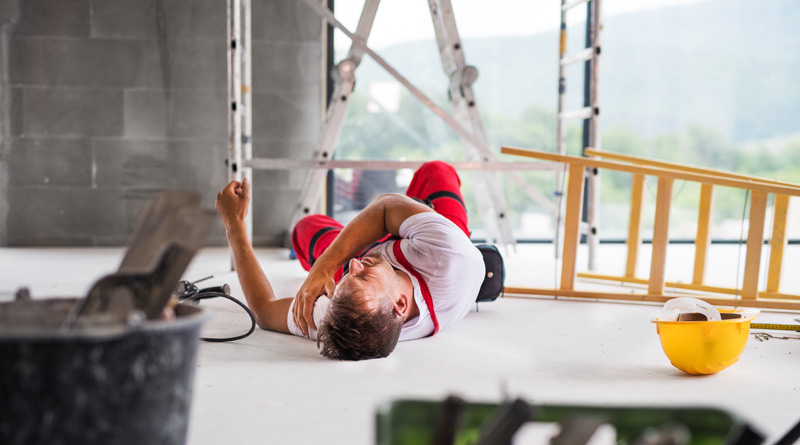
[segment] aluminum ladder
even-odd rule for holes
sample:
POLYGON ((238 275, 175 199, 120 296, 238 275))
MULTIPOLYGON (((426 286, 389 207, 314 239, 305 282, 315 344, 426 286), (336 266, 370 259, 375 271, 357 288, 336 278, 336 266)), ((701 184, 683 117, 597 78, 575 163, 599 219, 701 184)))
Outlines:
MULTIPOLYGON (((583 139, 582 154, 588 147, 600 151, 599 102, 598 90, 599 70, 599 61, 601 53, 600 34, 602 28, 600 0, 561 0, 559 52, 559 66, 557 124, 557 154, 566 155, 566 120, 579 119, 583 121, 583 139), (586 32, 586 43, 584 49, 573 55, 567 55, 567 11, 585 3, 587 4, 586 32), (565 69, 568 65, 584 62, 584 108, 565 111, 564 104, 566 93, 565 69)), ((581 228, 586 237, 589 249, 588 262, 588 270, 596 270, 596 260, 599 243, 598 229, 599 197, 599 185, 598 170, 593 168, 587 171, 585 220, 581 228)), ((556 194, 557 209, 561 208, 562 196, 563 171, 556 171, 556 194)), ((559 252, 560 211, 555 226, 555 248, 557 257, 559 252)))
MULTIPOLYGON (((435 31, 444 70, 450 81, 449 94, 454 113, 450 114, 436 104, 366 45, 380 0, 366 0, 356 31, 352 33, 338 21, 330 11, 315 0, 302 0, 331 24, 346 34, 352 41, 348 56, 336 66, 334 73, 336 85, 328 111, 320 133, 313 159, 323 165, 331 161, 355 81, 354 73, 365 53, 371 57, 427 107, 460 135, 468 161, 487 163, 486 169, 478 169, 475 176, 478 206, 487 231, 487 242, 503 245, 515 245, 505 200, 499 181, 489 165, 499 162, 499 156, 489 149, 472 87, 478 73, 476 68, 466 64, 450 0, 429 0, 429 8, 435 31)), ((326 171, 322 169, 315 169, 309 173, 290 224, 290 228, 301 218, 316 211, 322 194, 326 171)), ((508 176, 531 197, 551 212, 556 208, 543 194, 534 188, 517 172, 509 172, 508 176)), ((258 165, 257 160, 249 165, 258 165)), ((386 161, 388 167, 392 161, 386 161)))

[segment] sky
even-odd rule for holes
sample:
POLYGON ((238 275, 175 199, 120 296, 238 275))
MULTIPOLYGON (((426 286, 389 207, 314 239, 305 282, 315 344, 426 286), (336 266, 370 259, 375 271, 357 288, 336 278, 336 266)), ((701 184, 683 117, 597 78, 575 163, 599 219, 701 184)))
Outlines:
MULTIPOLYGON (((529 35, 558 28, 560 21, 560 0, 451 0, 461 38, 529 35)), ((402 42, 430 39, 435 39, 426 0, 381 0, 369 42, 370 47, 376 50, 402 42)), ((601 14, 606 17, 638 11, 657 9, 709 0, 603 0, 601 14)), ((354 32, 365 0, 335 0, 335 15, 350 31, 354 32)), ((585 18, 585 6, 569 10, 568 24, 581 23, 585 18)), ((351 41, 342 33, 337 31, 334 42, 337 51, 348 50, 351 41)))

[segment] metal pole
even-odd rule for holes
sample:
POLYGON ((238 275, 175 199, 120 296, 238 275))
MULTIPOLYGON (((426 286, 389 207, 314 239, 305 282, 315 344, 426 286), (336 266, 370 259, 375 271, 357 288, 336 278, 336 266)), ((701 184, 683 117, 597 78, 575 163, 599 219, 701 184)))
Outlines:
POLYGON ((241 0, 228 0, 228 31, 229 37, 228 60, 228 88, 229 110, 228 130, 229 134, 228 155, 228 181, 241 180, 242 174, 240 169, 242 157, 242 147, 241 108, 241 53, 241 0))
MULTIPOLYGON (((331 104, 332 97, 335 87, 333 76, 331 74, 334 68, 334 27, 324 21, 324 27, 323 31, 325 46, 324 44, 325 55, 323 65, 323 87, 325 92, 323 102, 323 106, 321 119, 324 120, 327 115, 327 111, 331 104)), ((325 182, 326 190, 325 205, 326 215, 334 218, 335 183, 335 175, 333 170, 328 170, 326 176, 325 182)), ((328 7, 331 11, 335 11, 335 5, 334 0, 327 0, 328 7)), ((330 158, 334 159, 336 154, 332 151, 330 158)))
POLYGON ((243 35, 242 62, 243 84, 241 87, 241 94, 243 121, 243 129, 241 137, 242 149, 244 162, 240 163, 240 169, 244 178, 249 179, 251 186, 251 200, 245 222, 248 238, 252 244, 253 236, 253 175, 252 168, 246 165, 246 161, 252 159, 252 49, 251 45, 252 39, 251 0, 242 0, 242 6, 243 35))
MULTIPOLYGON (((567 34, 566 17, 567 9, 565 8, 566 0, 561 1, 562 6, 560 16, 559 59, 558 93, 556 138, 557 136, 556 152, 561 155, 566 154, 565 133, 566 120, 562 116, 564 108, 566 89, 565 68, 566 64, 562 63, 567 51, 567 34)), ((556 171, 555 180, 554 194, 556 206, 556 211, 553 216, 554 224, 554 242, 555 258, 560 258, 560 241, 561 211, 563 199, 563 189, 564 171, 556 171)))
MULTIPOLYGON (((347 169, 382 170, 417 169, 426 161, 406 161, 334 160, 294 159, 286 158, 257 158, 245 162, 245 166, 266 170, 305 169, 347 169)), ((555 162, 550 163, 538 162, 507 162, 485 161, 452 161, 448 163, 457 170, 468 170, 472 171, 485 170, 510 172, 515 171, 546 171, 563 170, 563 165, 555 162)))
MULTIPOLYGON (((602 0, 591 0, 588 7, 587 22, 591 21, 591 26, 586 30, 591 32, 587 37, 587 47, 594 48, 590 65, 591 73, 586 73, 589 77, 590 86, 589 93, 589 105, 593 111, 591 117, 588 121, 589 137, 588 143, 583 148, 592 147, 597 150, 601 150, 601 140, 599 120, 600 109, 599 104, 599 58, 601 53, 600 34, 602 27, 600 9, 602 0)), ((587 178, 587 221, 589 228, 587 237, 588 249, 588 270, 595 270, 599 247, 599 216, 600 208, 599 169, 591 169, 587 178)))
MULTIPOLYGON (((591 72, 592 60, 588 60, 584 62, 584 87, 583 91, 584 99, 583 104, 585 109, 591 110, 591 91, 592 87, 591 78, 591 72)), ((587 174, 585 180, 585 192, 583 196, 582 209, 582 222, 586 223, 591 231, 590 219, 591 213, 589 202, 591 193, 591 169, 589 169, 590 174, 587 174)), ((591 46, 592 38, 592 9, 594 4, 594 0, 589 0, 586 4, 585 45, 587 47, 591 46)), ((581 152, 582 156, 585 147, 591 147, 591 115, 594 113, 590 113, 582 123, 582 141, 581 152)), ((582 242, 589 242, 589 234, 588 232, 580 237, 582 242)), ((589 264, 593 260, 589 257, 589 264)))
MULTIPOLYGON (((566 11, 563 6, 567 0, 562 0, 562 7, 560 17, 559 56, 558 94, 557 117, 557 130, 556 134, 557 138, 556 150, 558 154, 566 154, 565 139, 565 120, 560 117, 564 110, 564 102, 566 90, 565 65, 560 61, 566 56, 567 46, 566 11)), ((557 187, 560 187, 561 181, 557 179, 557 187)))
MULTIPOLYGON (((242 162, 242 134, 240 110, 241 98, 241 0, 228 0, 227 19, 228 17, 227 27, 229 40, 228 49, 228 105, 229 109, 228 130, 228 153, 227 164, 229 181, 239 181, 243 178, 241 168, 242 162)), ((234 270, 233 258, 231 254, 231 270, 234 270)))

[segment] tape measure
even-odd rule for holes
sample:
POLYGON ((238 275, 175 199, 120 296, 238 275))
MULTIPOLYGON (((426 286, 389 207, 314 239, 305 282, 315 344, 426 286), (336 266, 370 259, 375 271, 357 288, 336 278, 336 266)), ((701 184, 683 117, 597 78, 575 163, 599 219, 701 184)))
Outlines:
POLYGON ((750 327, 753 329, 779 330, 784 330, 795 331, 800 332, 800 325, 773 324, 757 323, 751 323, 750 327))

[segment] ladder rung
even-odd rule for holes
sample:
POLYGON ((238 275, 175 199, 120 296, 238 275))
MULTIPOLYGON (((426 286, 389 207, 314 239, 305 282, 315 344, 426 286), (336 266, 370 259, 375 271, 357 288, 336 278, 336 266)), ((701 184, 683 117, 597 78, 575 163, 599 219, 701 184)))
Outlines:
POLYGON ((571 56, 562 58, 560 61, 561 66, 565 66, 574 63, 583 61, 587 61, 591 59, 593 55, 594 51, 594 47, 589 47, 571 56))
POLYGON ((558 117, 563 120, 572 119, 589 119, 592 115, 592 107, 586 107, 580 109, 559 113, 558 117))
POLYGON ((566 3, 562 5, 562 11, 566 11, 573 8, 586 2, 590 0, 573 0, 573 1, 566 3))

